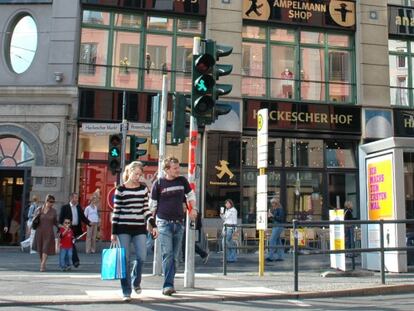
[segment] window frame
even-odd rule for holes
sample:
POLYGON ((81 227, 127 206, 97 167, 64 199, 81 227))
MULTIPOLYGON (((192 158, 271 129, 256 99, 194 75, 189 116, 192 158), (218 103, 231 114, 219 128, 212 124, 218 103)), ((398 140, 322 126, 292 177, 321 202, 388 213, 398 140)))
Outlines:
MULTIPOLYGON (((328 103, 349 104, 356 104, 356 76, 355 53, 355 37, 353 32, 349 32, 328 30, 314 30, 301 27, 281 27, 273 25, 265 25, 249 24, 245 23, 243 26, 242 35, 247 33, 246 29, 249 27, 257 27, 259 35, 255 37, 246 35, 242 36, 242 44, 249 43, 264 44, 265 48, 264 63, 268 64, 264 69, 263 78, 266 85, 265 95, 262 97, 255 95, 244 94, 243 97, 250 98, 262 98, 276 100, 302 102, 328 103), (293 70, 296 74, 294 77, 294 95, 290 98, 272 96, 272 81, 279 78, 271 75, 272 65, 272 61, 276 58, 271 55, 272 47, 276 46, 285 47, 289 47, 294 49, 294 66, 293 70), (321 100, 316 100, 304 99, 301 90, 302 84, 313 82, 304 78, 303 74, 302 48, 317 48, 322 50, 324 54, 324 64, 322 64, 324 72, 324 80, 314 82, 322 83, 323 95, 321 100), (349 53, 349 62, 348 66, 350 71, 349 76, 349 82, 335 81, 330 81, 330 70, 329 55, 333 52, 349 53), (335 100, 330 92, 330 86, 340 84, 349 87, 349 95, 340 101, 335 100), (301 42, 301 33, 311 33, 316 32, 323 35, 322 42, 305 43, 301 42), (348 46, 331 44, 328 40, 328 35, 344 35, 348 37, 348 46), (294 39, 284 41, 277 39, 271 39, 272 33, 278 30, 284 30, 288 35, 292 36, 292 30, 294 39)), ((254 76, 244 75, 242 70, 242 78, 250 78, 254 76)), ((345 72, 343 74, 346 78, 349 73, 345 72)))

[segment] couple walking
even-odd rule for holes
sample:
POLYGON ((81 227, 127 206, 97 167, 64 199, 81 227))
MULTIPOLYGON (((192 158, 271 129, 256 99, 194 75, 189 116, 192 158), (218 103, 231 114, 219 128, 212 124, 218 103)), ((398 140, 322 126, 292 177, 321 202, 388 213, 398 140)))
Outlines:
POLYGON ((183 224, 184 214, 183 201, 187 200, 193 208, 190 215, 191 219, 195 220, 198 212, 195 208, 195 195, 186 178, 180 175, 180 168, 178 159, 174 157, 168 157, 163 162, 163 169, 166 177, 160 178, 153 183, 151 192, 142 180, 144 170, 142 162, 137 161, 131 162, 125 169, 123 176, 123 184, 118 186, 115 193, 111 240, 120 242, 121 247, 126 249, 127 269, 126 278, 121 280, 121 285, 123 296, 123 300, 127 302, 131 300, 132 288, 137 294, 141 293, 142 266, 146 258, 146 239, 148 231, 154 238, 158 238, 161 245, 162 263, 164 278, 162 293, 166 295, 171 295, 176 292, 174 287, 175 269, 181 246, 184 229, 183 224), (136 255, 132 271, 130 271, 130 246, 132 242, 136 255))

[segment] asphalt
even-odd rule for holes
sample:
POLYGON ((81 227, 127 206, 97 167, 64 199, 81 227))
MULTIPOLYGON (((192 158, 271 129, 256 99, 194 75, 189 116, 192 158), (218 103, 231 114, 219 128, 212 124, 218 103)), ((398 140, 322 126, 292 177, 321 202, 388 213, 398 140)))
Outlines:
MULTIPOLYGON (((287 254, 284 262, 266 262, 264 276, 259 276, 258 254, 253 252, 239 254, 237 262, 228 265, 227 274, 223 275, 222 253, 211 252, 208 264, 203 264, 200 257, 196 256, 194 287, 184 288, 184 263, 180 264, 175 282, 177 293, 172 296, 161 295, 162 276, 152 275, 152 256, 150 255, 145 263, 142 284, 143 291, 140 295, 132 294, 133 303, 201 301, 239 300, 274 298, 287 299, 304 299, 308 298, 371 295, 414 292, 414 269, 409 269, 409 273, 386 273, 386 285, 381 285, 381 275, 377 272, 370 272, 361 270, 358 256, 356 260, 356 270, 342 273, 329 268, 329 255, 300 255, 299 260, 299 291, 294 291, 294 278, 291 254, 287 254)), ((100 252, 93 254, 84 254, 84 244, 79 242, 81 265, 67 272, 62 272, 58 267, 58 256, 49 257, 46 272, 39 272, 39 260, 38 255, 20 251, 19 247, 0 246, 0 306, 77 304, 100 303, 123 303, 119 281, 101 281, 100 276, 100 252)), ((107 244, 101 244, 100 249, 104 248, 107 244)), ((350 258, 347 263, 350 267, 350 258)))

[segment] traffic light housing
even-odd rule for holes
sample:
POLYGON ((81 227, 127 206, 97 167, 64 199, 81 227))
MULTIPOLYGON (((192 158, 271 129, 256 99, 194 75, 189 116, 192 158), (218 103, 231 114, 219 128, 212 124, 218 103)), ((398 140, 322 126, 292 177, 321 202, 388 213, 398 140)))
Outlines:
MULTIPOLYGON (((222 96, 226 95, 230 93, 232 89, 232 84, 225 84, 215 83, 213 91, 213 98, 215 102, 222 96)), ((220 77, 228 75, 232 72, 233 66, 230 64, 215 64, 213 73, 215 81, 220 79, 220 77)), ((214 50, 215 60, 218 61, 222 57, 229 56, 232 52, 234 47, 224 45, 214 44, 214 50)), ((219 115, 223 115, 228 113, 231 109, 231 106, 227 104, 216 104, 214 107, 214 113, 213 111, 214 118, 213 123, 217 119, 219 115)))
POLYGON ((139 157, 144 156, 147 152, 147 150, 145 149, 140 149, 140 145, 144 144, 147 142, 147 138, 142 137, 138 137, 134 135, 130 136, 130 160, 131 162, 139 159, 139 157))
POLYGON ((214 100, 214 92, 215 78, 214 74, 215 56, 215 41, 211 40, 205 40, 205 46, 204 51, 199 55, 193 55, 192 80, 191 109, 191 113, 195 119, 196 118, 199 125, 211 124, 213 118, 214 100))
POLYGON ((122 135, 120 134, 111 134, 109 137, 108 159, 108 164, 109 168, 114 175, 122 170, 121 169, 121 157, 122 139, 122 135))
POLYGON ((186 120, 187 98, 185 94, 176 93, 173 98, 173 111, 172 120, 171 139, 171 144, 176 145, 184 143, 186 135, 186 120))
POLYGON ((204 52, 199 55, 193 55, 192 87, 191 106, 191 113, 196 118, 199 125, 207 125, 212 123, 216 120, 218 115, 224 114, 222 110, 215 112, 216 108, 216 101, 221 96, 229 94, 232 89, 232 84, 217 84, 216 81, 222 76, 228 75, 232 72, 233 66, 229 64, 217 64, 217 61, 222 57, 228 56, 232 53, 233 49, 231 46, 219 45, 214 40, 206 39, 204 47, 204 52))

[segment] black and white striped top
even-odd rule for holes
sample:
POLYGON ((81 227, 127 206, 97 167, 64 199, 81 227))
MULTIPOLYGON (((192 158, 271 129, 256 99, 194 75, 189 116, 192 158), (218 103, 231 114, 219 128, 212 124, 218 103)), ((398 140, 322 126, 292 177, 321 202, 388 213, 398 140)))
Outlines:
POLYGON ((148 204, 149 194, 148 188, 143 183, 139 187, 133 188, 127 188, 123 185, 118 186, 115 192, 114 203, 114 208, 112 218, 112 234, 129 234, 133 235, 142 234, 146 234, 146 224, 148 219, 152 217, 152 213, 150 212, 148 204))

